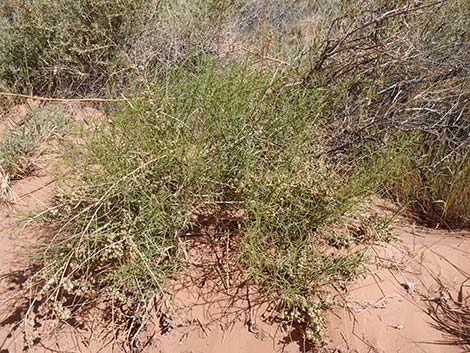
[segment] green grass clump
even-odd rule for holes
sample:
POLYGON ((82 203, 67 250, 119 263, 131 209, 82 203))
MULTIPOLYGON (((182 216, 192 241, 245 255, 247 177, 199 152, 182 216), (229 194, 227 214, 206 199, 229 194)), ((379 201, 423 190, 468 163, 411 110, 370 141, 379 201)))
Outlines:
MULTIPOLYGON (((324 136, 319 116, 328 109, 323 89, 314 87, 274 92, 271 87, 284 78, 258 72, 248 64, 232 64, 222 67, 210 61, 203 61, 191 69, 169 68, 162 83, 151 83, 145 92, 140 92, 102 119, 95 119, 82 129, 81 137, 66 149, 70 167, 68 185, 59 196, 58 205, 48 213, 48 223, 56 232, 52 242, 46 246, 41 258, 43 269, 36 278, 45 285, 39 293, 48 298, 63 298, 60 313, 53 309, 57 318, 61 318, 62 309, 71 314, 81 306, 101 295, 126 302, 133 315, 151 298, 166 291, 166 280, 178 270, 185 246, 184 233, 203 233, 232 234, 240 266, 249 281, 256 283, 261 295, 273 300, 289 322, 300 325, 308 338, 320 338, 325 328, 320 310, 331 304, 325 294, 327 286, 349 281, 357 274, 361 256, 358 252, 339 252, 332 244, 335 223, 343 221, 355 213, 355 206, 377 186, 381 178, 380 173, 370 173, 371 169, 381 169, 381 159, 374 156, 337 167, 318 155, 324 136), (223 222, 226 214, 236 215, 233 222, 223 222), (211 226, 206 225, 208 217, 215 220, 211 226)), ((360 234, 351 231, 351 242, 364 240, 360 234)))
POLYGON ((13 124, 11 128, 7 130, 4 137, 0 142, 0 163, 3 173, 11 180, 20 179, 29 174, 36 168, 36 162, 41 153, 40 148, 41 144, 45 143, 50 137, 62 131, 66 123, 65 115, 61 111, 48 109, 38 110, 31 108, 25 117, 18 122, 13 124))
POLYGON ((422 144, 416 145, 419 140, 412 144, 406 153, 398 153, 390 167, 391 177, 384 187, 385 193, 408 206, 415 214, 418 221, 434 225, 438 225, 449 228, 468 227, 470 223, 470 152, 465 149, 458 153, 453 153, 442 146, 437 146, 436 150, 423 151, 422 144))

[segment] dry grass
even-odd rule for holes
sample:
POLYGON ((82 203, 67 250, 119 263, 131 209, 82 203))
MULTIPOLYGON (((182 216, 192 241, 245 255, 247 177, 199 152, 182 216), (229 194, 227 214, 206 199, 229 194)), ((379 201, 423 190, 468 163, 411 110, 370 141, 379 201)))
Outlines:
POLYGON ((8 174, 4 171, 2 167, 0 165, 0 204, 7 203, 14 199, 12 191, 8 174))
POLYGON ((428 314, 433 321, 433 326, 445 333, 449 338, 443 343, 461 346, 466 351, 470 351, 470 297, 468 293, 468 286, 462 285, 457 298, 452 298, 444 288, 441 288, 441 296, 437 299, 429 301, 428 310, 428 314))

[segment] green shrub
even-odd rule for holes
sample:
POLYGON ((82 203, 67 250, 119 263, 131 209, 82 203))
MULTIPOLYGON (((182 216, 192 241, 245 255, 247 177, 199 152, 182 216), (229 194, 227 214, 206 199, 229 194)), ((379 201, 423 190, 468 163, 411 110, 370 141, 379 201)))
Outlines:
MULTIPOLYGON (((269 90, 276 78, 254 71, 250 65, 231 64, 223 68, 204 60, 190 70, 175 68, 169 70, 163 82, 151 84, 146 92, 140 92, 105 119, 96 120, 83 130, 81 138, 69 148, 70 176, 69 185, 60 196, 58 205, 49 214, 47 223, 57 231, 52 244, 48 244, 42 258, 44 270, 36 277, 48 284, 39 292, 51 298, 66 291, 72 298, 64 304, 70 314, 82 303, 100 294, 127 298, 133 303, 141 303, 166 290, 165 281, 178 267, 185 234, 194 230, 207 234, 215 230, 217 234, 232 233, 240 267, 245 271, 247 279, 256 282, 261 294, 275 301, 294 323, 302 325, 309 338, 320 338, 325 327, 319 311, 329 305, 324 291, 328 285, 348 281, 358 273, 360 254, 339 252, 331 245, 336 222, 341 222, 354 213, 356 204, 380 183, 381 176, 370 172, 371 168, 379 167, 382 159, 374 157, 338 168, 317 155, 324 136, 318 118, 326 110, 324 90, 320 88, 307 88, 274 93, 269 90), (223 219, 226 214, 238 214, 228 225, 223 219), (210 229, 205 222, 209 216, 216 220, 210 229)), ((351 237, 344 244, 363 239, 346 230, 351 237)))
POLYGON ((78 95, 88 92, 98 91, 109 85, 117 85, 121 77, 120 72, 131 68, 131 64, 122 49, 132 27, 134 14, 139 10, 139 2, 122 0, 77 1, 63 0, 56 1, 42 0, 36 1, 10 0, 0 4, 2 35, 0 39, 0 80, 4 80, 10 87, 16 88, 24 93, 59 93, 69 95, 78 95))

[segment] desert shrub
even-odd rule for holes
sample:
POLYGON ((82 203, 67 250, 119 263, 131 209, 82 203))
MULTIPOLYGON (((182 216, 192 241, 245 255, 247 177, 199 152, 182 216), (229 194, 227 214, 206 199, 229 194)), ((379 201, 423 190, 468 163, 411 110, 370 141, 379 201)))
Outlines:
POLYGON ((274 302, 282 319, 301 327, 306 337, 320 339, 325 328, 321 312, 332 304, 326 289, 332 284, 338 289, 360 271, 361 251, 340 251, 351 244, 387 238, 379 222, 358 216, 357 205, 374 191, 410 205, 423 218, 449 226, 468 225, 470 205, 469 189, 468 52, 468 8, 463 0, 429 2, 387 1, 232 1, 127 1, 123 0, 32 2, 9 0, 0 5, 0 22, 5 34, 0 40, 0 81, 6 87, 26 92, 68 95, 103 94, 113 88, 124 95, 122 103, 108 108, 104 119, 95 117, 79 124, 79 133, 64 150, 68 173, 54 207, 44 214, 53 236, 38 257, 42 269, 32 280, 37 299, 57 320, 68 320, 75 312, 100 297, 126 310, 135 327, 142 324, 147 302, 167 291, 166 281, 177 272, 184 249, 186 234, 224 233, 234 237, 233 249, 249 283, 254 283, 262 294, 274 302), (209 217, 214 228, 206 229, 209 217))
POLYGON ((132 1, 126 0, 75 1, 65 0, 56 1, 42 0, 34 1, 8 0, 0 3, 0 26, 2 33, 0 40, 0 82, 4 82, 4 87, 24 93, 43 94, 65 96, 102 95, 110 92, 119 93, 133 79, 149 81, 159 77, 161 68, 176 62, 188 63, 208 54, 230 59, 250 57, 263 58, 271 55, 284 60, 294 60, 305 47, 314 43, 318 44, 326 31, 329 18, 340 8, 336 1, 327 4, 320 1, 245 1, 223 0, 132 1))
POLYGON ((140 2, 122 0, 78 1, 49 1, 45 0, 33 1, 12 0, 2 3, 1 9, 3 20, 3 34, 0 40, 0 61, 2 65, 0 77, 12 87, 17 88, 26 93, 53 93, 57 91, 69 95, 78 95, 84 92, 96 91, 101 89, 108 83, 118 84, 120 77, 117 72, 124 71, 132 65, 126 57, 122 46, 133 24, 133 17, 140 7, 140 2))
POLYGON ((334 97, 337 114, 324 117, 330 133, 324 153, 336 159, 361 154, 360 146, 365 142, 376 149, 384 149, 395 143, 395 148, 406 154, 390 164, 389 168, 396 168, 395 178, 383 187, 396 199, 409 201, 409 205, 424 219, 445 226, 468 226, 470 201, 468 197, 468 165, 470 126, 468 101, 470 96, 468 67, 470 40, 468 31, 469 23, 469 11, 464 1, 455 0, 442 2, 427 2, 412 4, 398 4, 386 2, 367 2, 363 8, 341 18, 335 24, 336 28, 320 50, 312 52, 311 65, 304 79, 306 83, 321 72, 330 84, 341 88, 330 92, 340 94, 342 98, 334 97))
POLYGON ((214 40, 215 21, 208 15, 215 5, 206 1, 135 1, 121 0, 75 1, 63 0, 57 1, 41 0, 37 1, 7 0, 0 5, 0 26, 2 33, 0 40, 0 82, 23 93, 50 94, 65 96, 77 96, 89 94, 103 94, 112 89, 121 89, 128 78, 151 75, 163 64, 200 55, 206 50, 204 46, 214 40))
POLYGON ((190 69, 174 67, 168 70, 163 83, 154 83, 144 92, 140 92, 104 119, 94 120, 66 151, 70 162, 69 179, 54 208, 48 214, 47 223, 55 232, 52 243, 47 245, 41 258, 43 269, 36 277, 41 297, 55 298, 70 297, 60 305, 70 316, 79 307, 99 295, 125 300, 131 312, 139 312, 135 308, 167 290, 164 282, 178 268, 186 234, 196 230, 204 234, 209 231, 204 220, 213 216, 217 232, 232 232, 240 267, 245 271, 247 279, 259 285, 260 293, 275 301, 292 322, 302 325, 308 338, 320 338, 325 328, 319 310, 329 306, 325 293, 327 285, 349 281, 357 274, 361 255, 357 252, 337 252, 327 236, 335 231, 333 225, 354 213, 356 204, 381 183, 381 174, 368 173, 373 168, 381 169, 381 158, 374 156, 338 168, 317 155, 324 135, 317 119, 326 108, 322 88, 307 88, 276 94, 269 91, 275 77, 255 71, 249 64, 231 64, 224 67, 205 60, 190 69), (230 224, 224 224, 222 214, 238 214, 230 224))
POLYGON ((104 94, 110 90, 119 91, 130 78, 145 78, 157 74, 162 66, 177 61, 190 60, 214 49, 217 29, 217 14, 222 15, 230 6, 229 2, 205 1, 134 1, 122 0, 74 1, 64 0, 56 1, 42 0, 38 1, 8 0, 0 5, 0 26, 2 33, 0 40, 0 82, 4 81, 11 89, 17 89, 23 93, 50 94, 65 96, 77 96, 89 94, 104 94))

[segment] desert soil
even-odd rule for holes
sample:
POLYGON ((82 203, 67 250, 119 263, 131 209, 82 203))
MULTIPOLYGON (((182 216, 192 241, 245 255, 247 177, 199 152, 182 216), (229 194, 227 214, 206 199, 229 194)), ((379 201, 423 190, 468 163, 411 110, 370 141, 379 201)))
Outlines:
MULTIPOLYGON (((401 219, 395 227, 398 240, 385 245, 374 245, 367 254, 368 272, 351 284, 344 296, 347 306, 328 315, 329 337, 324 347, 308 347, 296 333, 267 320, 269 307, 266 303, 257 303, 251 292, 230 270, 218 267, 217 257, 208 257, 206 249, 214 245, 197 239, 193 240, 187 271, 174 284, 174 297, 164 303, 166 315, 153 324, 154 329, 144 333, 151 343, 141 345, 143 351, 154 353, 193 353, 302 352, 307 351, 353 353, 379 352, 384 353, 454 353, 462 352, 461 348, 448 344, 448 338, 436 328, 427 313, 428 300, 444 295, 470 294, 470 231, 449 232, 416 227, 401 219), (213 261, 210 267, 220 277, 203 272, 201 264, 213 261)), ((54 180, 44 170, 38 170, 34 174, 14 183, 12 190, 16 199, 10 204, 0 205, 0 353, 23 352, 23 327, 20 318, 25 309, 23 284, 26 279, 23 272, 29 250, 38 238, 37 228, 30 225, 14 226, 19 216, 28 211, 43 209, 50 203, 54 180)), ((90 324, 80 328, 62 327, 49 332, 42 344, 33 348, 33 352, 105 352, 120 351, 119 346, 113 343, 113 337, 100 335, 92 319, 90 324)))

